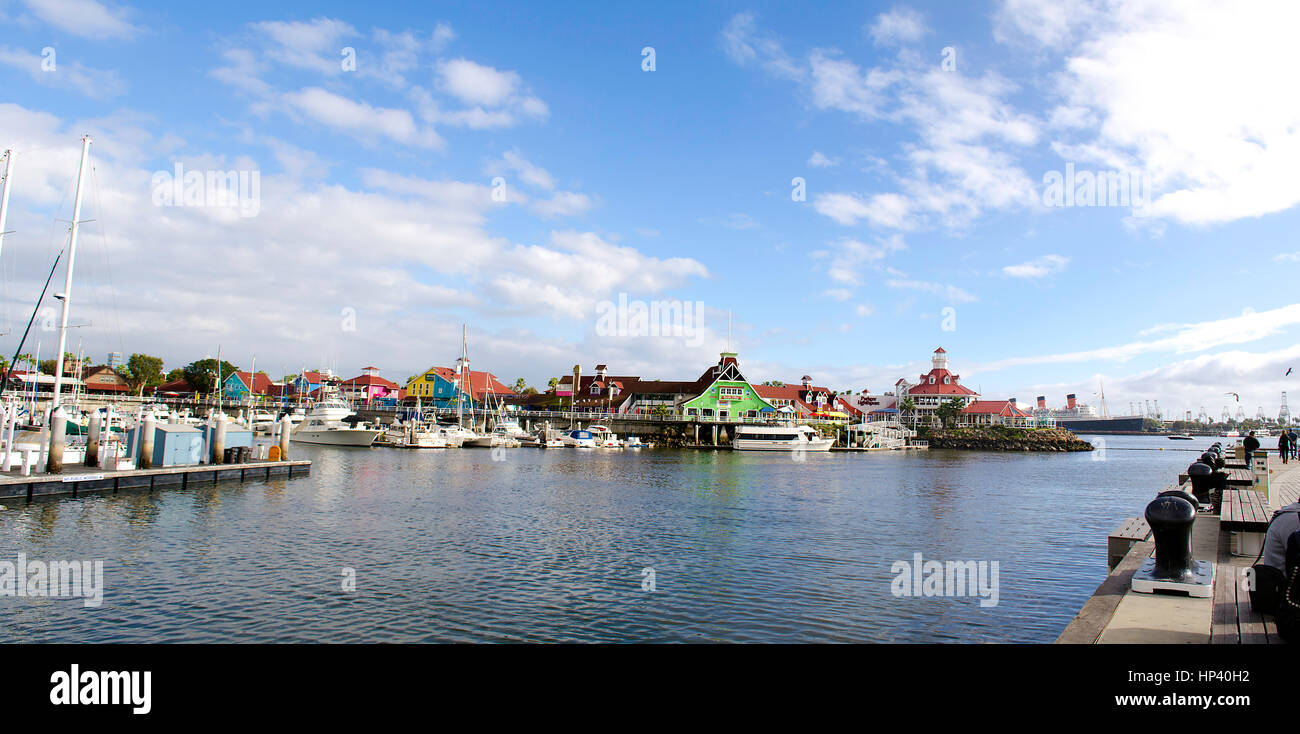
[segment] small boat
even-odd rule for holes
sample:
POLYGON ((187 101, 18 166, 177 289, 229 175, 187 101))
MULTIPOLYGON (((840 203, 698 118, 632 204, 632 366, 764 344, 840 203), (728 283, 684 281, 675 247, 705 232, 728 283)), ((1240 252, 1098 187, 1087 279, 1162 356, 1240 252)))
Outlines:
POLYGON ((1171 440, 1194 440, 1192 435, 1184 433, 1179 434, 1171 434, 1167 437, 1171 440))
POLYGON ((772 426, 742 425, 737 427, 737 432, 731 444, 733 450, 752 451, 829 451, 833 443, 833 438, 819 438, 816 430, 809 426, 772 426))
POLYGON ((615 434, 606 426, 599 424, 589 425, 587 431, 591 433, 595 441, 596 448, 622 448, 622 445, 615 434))
POLYGON ((565 446, 576 448, 596 448, 597 444, 595 436, 588 430, 575 429, 565 433, 562 440, 565 446))
POLYGON ((466 440, 463 445, 464 447, 485 448, 517 448, 521 446, 521 441, 509 434, 503 426, 497 426, 492 433, 478 436, 472 439, 466 440))
POLYGON ((641 442, 639 438, 630 434, 624 442, 625 448, 632 449, 638 449, 645 448, 647 445, 641 442))

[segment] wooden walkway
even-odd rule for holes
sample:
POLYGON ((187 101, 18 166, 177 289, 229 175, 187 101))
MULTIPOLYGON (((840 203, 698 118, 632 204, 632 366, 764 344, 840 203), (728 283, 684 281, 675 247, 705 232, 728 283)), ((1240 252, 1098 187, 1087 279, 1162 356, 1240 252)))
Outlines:
POLYGON ((241 464, 201 465, 113 471, 109 470, 89 471, 83 466, 69 466, 67 472, 61 475, 39 474, 24 476, 14 473, 0 474, 0 500, 31 500, 36 497, 79 494, 136 489, 150 490, 169 486, 183 488, 193 485, 212 484, 222 481, 239 481, 304 477, 310 474, 311 462, 304 460, 290 461, 260 461, 241 464))
POLYGON ((1154 540, 1140 532, 1144 529, 1138 518, 1128 520, 1108 539, 1108 551, 1113 561, 1123 545, 1132 545, 1058 638, 1058 644, 1135 643, 1282 644, 1272 618, 1255 613, 1250 606, 1247 572, 1257 558, 1231 555, 1233 533, 1264 532, 1275 508, 1300 501, 1300 461, 1284 465, 1270 461, 1270 486, 1276 507, 1268 507, 1262 492, 1253 488, 1253 475, 1249 482, 1234 481, 1234 488, 1225 491, 1221 515, 1199 514, 1193 528, 1193 558, 1214 562, 1215 576, 1211 599, 1133 592, 1130 587, 1132 575, 1154 551, 1154 540))

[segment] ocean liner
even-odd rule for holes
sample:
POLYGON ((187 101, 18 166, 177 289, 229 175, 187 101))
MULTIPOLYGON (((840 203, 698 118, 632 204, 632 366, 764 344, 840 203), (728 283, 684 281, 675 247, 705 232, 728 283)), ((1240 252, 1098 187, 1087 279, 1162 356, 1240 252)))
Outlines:
POLYGON ((1047 408, 1045 395, 1036 397, 1037 406, 1034 411, 1035 417, 1053 417, 1057 426, 1078 433, 1123 432, 1139 432, 1143 430, 1143 417, 1139 415, 1123 416, 1098 415, 1096 410, 1090 405, 1078 402, 1074 393, 1066 395, 1066 407, 1054 410, 1047 408))

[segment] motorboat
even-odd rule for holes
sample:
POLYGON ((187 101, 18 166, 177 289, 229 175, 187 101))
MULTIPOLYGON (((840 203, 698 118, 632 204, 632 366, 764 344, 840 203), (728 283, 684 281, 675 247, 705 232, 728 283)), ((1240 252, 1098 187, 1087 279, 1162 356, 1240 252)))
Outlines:
POLYGON ((624 446, 629 449, 641 449, 647 447, 647 444, 642 443, 638 437, 631 435, 629 435, 625 441, 624 446))
POLYGON ((622 448, 622 445, 615 434, 606 426, 599 424, 588 425, 587 430, 592 434, 598 448, 622 448))
POLYGON ((1175 433, 1168 436, 1169 440, 1193 440, 1193 438, 1190 434, 1182 433, 1175 433))
POLYGON ((564 445, 568 447, 579 448, 597 448, 597 442, 596 438, 589 430, 573 429, 564 434, 562 440, 564 445))
POLYGON ((316 403, 300 424, 292 430, 290 437, 293 442, 341 446, 371 446, 381 430, 365 427, 358 423, 349 424, 343 420, 353 415, 352 407, 340 399, 329 397, 316 403))
POLYGON ((829 451, 834 441, 830 438, 821 438, 815 429, 807 425, 797 426, 765 425, 742 425, 737 427, 731 446, 733 450, 752 451, 829 451))
POLYGON ((517 448, 522 445, 521 441, 513 436, 503 426, 497 426, 492 433, 477 436, 464 442, 463 447, 482 448, 517 448))

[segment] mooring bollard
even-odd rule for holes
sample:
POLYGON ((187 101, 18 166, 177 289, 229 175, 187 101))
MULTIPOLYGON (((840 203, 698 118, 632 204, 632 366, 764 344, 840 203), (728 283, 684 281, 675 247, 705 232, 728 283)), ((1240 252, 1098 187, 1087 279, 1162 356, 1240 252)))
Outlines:
POLYGON ((58 406, 52 414, 50 424, 50 445, 47 462, 47 474, 61 474, 63 470, 63 460, 66 443, 66 434, 67 418, 62 406, 58 406))
POLYGON ((224 463, 225 442, 226 438, 228 418, 223 411, 218 411, 215 418, 213 429, 212 454, 212 464, 219 465, 224 463))
POLYGON ((289 450, 290 436, 292 432, 292 423, 288 413, 281 418, 279 434, 280 461, 287 461, 289 458, 289 450))
POLYGON ((101 414, 99 410, 94 410, 91 415, 87 435, 87 441, 85 455, 83 462, 85 466, 94 467, 98 465, 101 421, 101 414))
POLYGON ((138 465, 140 469, 148 469, 153 467, 153 459, 156 429, 155 415, 151 412, 145 415, 141 426, 140 443, 141 448, 138 465))
POLYGON ((42 415, 39 445, 38 467, 47 467, 47 462, 49 445, 51 409, 47 408, 42 415))
POLYGON ((8 471, 10 466, 11 459, 13 451, 13 440, 10 428, 13 419, 13 415, 17 409, 15 405, 12 410, 6 408, 3 413, 3 422, 0 422, 0 440, 3 440, 4 446, 3 456, 0 460, 0 470, 8 471))
POLYGON ((1192 487, 1192 493, 1199 503, 1210 503, 1210 494, 1213 484, 1213 469, 1205 459, 1214 460, 1207 454, 1202 456, 1202 461, 1191 464, 1187 471, 1192 487))
POLYGON ((1193 560, 1191 550, 1192 528, 1196 518, 1196 507, 1177 492, 1163 492, 1146 507, 1145 517, 1155 537, 1155 557, 1146 559, 1132 577, 1131 586, 1134 591, 1148 593, 1159 591, 1171 591, 1185 593, 1194 597, 1211 597, 1213 590, 1213 563, 1193 560))

